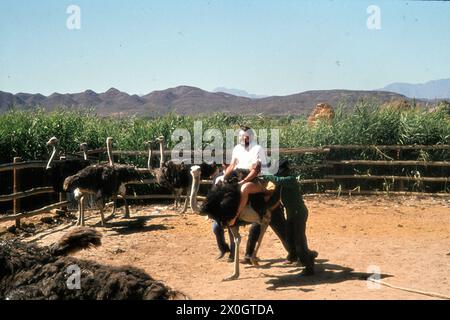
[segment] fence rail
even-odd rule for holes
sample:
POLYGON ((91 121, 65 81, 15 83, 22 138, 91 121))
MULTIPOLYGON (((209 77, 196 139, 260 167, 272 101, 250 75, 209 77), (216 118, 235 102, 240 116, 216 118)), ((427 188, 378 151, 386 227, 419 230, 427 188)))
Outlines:
POLYGON ((450 161, 425 161, 403 160, 394 160, 390 161, 380 160, 341 160, 339 161, 323 161, 327 164, 332 165, 363 165, 386 166, 402 166, 400 165, 409 166, 427 166, 446 167, 450 166, 450 161))
POLYGON ((414 149, 421 150, 450 150, 450 145, 446 144, 440 145, 328 145, 323 148, 329 148, 337 150, 368 149, 391 150, 416 150, 414 149))
POLYGON ((29 190, 18 192, 8 195, 1 195, 0 198, 0 202, 11 201, 15 199, 19 199, 31 196, 48 193, 54 193, 53 187, 37 187, 39 188, 34 188, 29 190))
POLYGON ((338 180, 341 179, 353 179, 376 180, 386 180, 409 181, 416 181, 437 182, 450 182, 450 177, 427 177, 405 176, 392 176, 384 175, 380 176, 376 175, 327 175, 326 178, 338 180))
POLYGON ((57 203, 46 206, 43 207, 32 211, 15 214, 12 215, 0 216, 0 222, 10 221, 15 220, 26 218, 45 213, 53 209, 64 207, 68 205, 70 203, 67 201, 63 201, 57 203))

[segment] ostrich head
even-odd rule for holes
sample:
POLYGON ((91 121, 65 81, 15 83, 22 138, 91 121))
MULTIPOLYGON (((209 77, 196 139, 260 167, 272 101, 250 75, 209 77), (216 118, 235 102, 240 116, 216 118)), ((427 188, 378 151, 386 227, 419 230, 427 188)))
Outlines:
POLYGON ((81 143, 80 146, 80 150, 82 150, 84 158, 84 160, 87 160, 88 158, 87 154, 88 148, 88 147, 87 143, 81 143))
POLYGON ((58 143, 58 139, 57 138, 53 136, 53 137, 49 139, 46 143, 47 146, 54 146, 58 143))
POLYGON ((109 165, 112 166, 114 166, 113 159, 112 148, 113 138, 111 137, 107 137, 106 141, 107 151, 109 161, 109 165))
POLYGON ((55 137, 51 137, 46 143, 47 148, 49 146, 53 147, 53 150, 49 160, 47 164, 46 169, 49 169, 54 158, 56 154, 57 150, 58 139, 55 137))

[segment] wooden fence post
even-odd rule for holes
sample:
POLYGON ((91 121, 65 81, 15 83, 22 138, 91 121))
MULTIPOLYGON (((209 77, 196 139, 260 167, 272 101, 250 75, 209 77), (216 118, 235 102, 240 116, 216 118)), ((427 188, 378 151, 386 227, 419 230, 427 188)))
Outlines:
MULTIPOLYGON (((13 170, 13 193, 17 193, 19 191, 20 185, 20 180, 18 176, 18 171, 14 165, 13 170)), ((20 209, 20 203, 18 198, 17 200, 15 196, 13 199, 13 214, 15 215, 19 213, 20 209)), ((21 161, 21 157, 14 157, 13 162, 15 164, 21 161)), ((20 218, 15 220, 15 222, 16 228, 20 228, 20 218)))

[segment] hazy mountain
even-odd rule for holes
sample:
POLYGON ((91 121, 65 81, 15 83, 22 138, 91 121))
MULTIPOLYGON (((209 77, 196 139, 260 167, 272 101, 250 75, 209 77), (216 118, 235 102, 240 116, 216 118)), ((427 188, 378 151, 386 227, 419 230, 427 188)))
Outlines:
POLYGON ((93 107, 99 115, 162 115, 172 111, 178 114, 201 114, 219 112, 234 114, 254 114, 259 113, 271 115, 302 114, 309 114, 317 103, 328 103, 336 107, 340 102, 352 104, 362 99, 369 100, 376 100, 383 103, 391 100, 406 99, 405 96, 390 92, 382 91, 323 90, 310 91, 284 96, 274 96, 256 99, 238 96, 223 92, 209 92, 196 87, 184 86, 180 86, 153 92, 143 96, 133 95, 112 88, 102 94, 89 90, 79 93, 64 94, 54 93, 48 97, 38 94, 31 94, 21 93, 14 95, 10 93, 0 91, 0 112, 4 112, 14 105, 20 109, 27 109, 34 106, 42 106, 49 111, 58 106, 65 106, 71 108, 93 107))
POLYGON ((99 105, 102 101, 102 100, 97 93, 91 90, 87 90, 81 93, 72 94, 70 95, 73 100, 78 104, 82 106, 90 106, 99 105))
POLYGON ((11 106, 16 105, 21 105, 21 106, 25 105, 25 103, 19 96, 11 94, 11 93, 0 91, 0 112, 4 112, 8 110, 11 106))
POLYGON ((225 93, 212 93, 195 87, 185 86, 181 86, 160 91, 155 91, 142 97, 148 102, 144 106, 144 111, 153 114, 157 114, 171 112, 175 112, 179 114, 190 114, 216 112, 226 112, 242 107, 251 102, 251 99, 236 96, 225 93))
POLYGON ((63 94, 57 93, 55 92, 42 101, 41 104, 43 106, 50 110, 52 110, 58 106, 62 106, 73 107, 77 105, 77 103, 72 97, 70 94, 63 94))
POLYGON ((221 92, 226 93, 237 96, 244 97, 252 99, 256 99, 268 97, 267 95, 259 95, 251 94, 244 90, 228 88, 224 87, 219 87, 215 89, 214 88, 213 92, 221 92))
POLYGON ((309 114, 317 103, 327 103, 334 107, 341 103, 352 105, 361 100, 372 101, 377 101, 382 103, 397 100, 406 99, 405 96, 394 93, 383 91, 368 91, 346 90, 313 90, 291 95, 268 97, 263 99, 257 100, 255 112, 274 114, 309 114))
POLYGON ((99 114, 109 115, 110 114, 133 114, 139 112, 138 108, 146 102, 144 99, 136 95, 130 95, 115 88, 111 88, 105 92, 97 95, 101 102, 93 105, 97 107, 96 109, 99 114))
POLYGON ((429 99, 450 99, 450 78, 448 79, 434 80, 421 84, 399 83, 393 83, 388 85, 380 90, 384 90, 397 93, 402 94, 410 98, 429 99))
POLYGON ((41 104, 46 98, 44 95, 40 94, 19 93, 18 93, 18 94, 14 95, 21 100, 26 104, 30 106, 35 106, 41 104))

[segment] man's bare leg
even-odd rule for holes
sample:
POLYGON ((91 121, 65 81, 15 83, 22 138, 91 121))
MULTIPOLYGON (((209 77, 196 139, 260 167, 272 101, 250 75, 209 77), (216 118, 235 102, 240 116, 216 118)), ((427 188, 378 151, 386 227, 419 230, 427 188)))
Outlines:
POLYGON ((246 205, 248 201, 249 195, 251 194, 264 192, 265 191, 263 187, 261 185, 253 183, 254 182, 246 182, 248 183, 244 183, 241 187, 241 193, 240 204, 237 211, 237 217, 242 212, 246 205))

